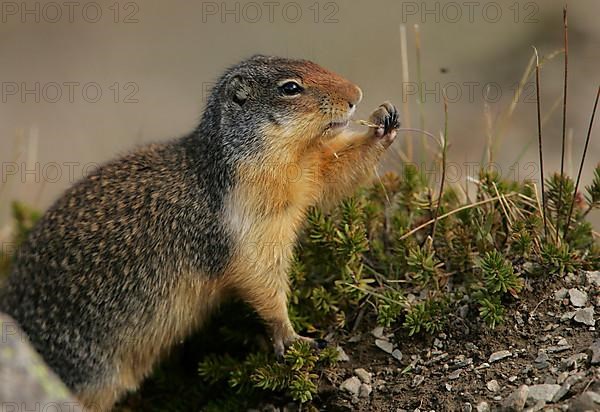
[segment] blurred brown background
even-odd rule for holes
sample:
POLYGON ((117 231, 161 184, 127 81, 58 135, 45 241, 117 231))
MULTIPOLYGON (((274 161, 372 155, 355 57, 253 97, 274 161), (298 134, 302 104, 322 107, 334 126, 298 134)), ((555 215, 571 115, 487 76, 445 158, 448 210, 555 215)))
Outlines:
MULTIPOLYGON (((308 58, 345 76, 361 86, 365 95, 356 118, 364 118, 381 102, 388 99, 401 107, 405 100, 412 116, 402 122, 419 128, 419 111, 416 98, 417 77, 414 24, 418 24, 421 32, 422 78, 425 93, 424 116, 426 129, 437 135, 443 124, 441 89, 446 87, 450 101, 449 139, 452 143, 449 156, 464 178, 469 169, 465 162, 480 162, 487 137, 483 95, 488 91, 489 114, 493 124, 509 104, 536 45, 542 57, 562 48, 562 1, 385 1, 230 2, 176 1, 128 1, 100 0, 93 2, 3 2, 0 19, 1 98, 0 123, 0 157, 2 165, 0 185, 0 228, 7 224, 10 200, 18 199, 43 209, 88 169, 141 143, 173 138, 191 130, 200 117, 207 88, 225 67, 256 53, 308 58), (411 84, 403 86, 400 27, 406 24, 411 84)), ((595 93, 600 80, 600 26, 598 22, 600 3, 596 0, 576 0, 569 3, 570 45, 570 72, 568 126, 572 133, 572 163, 567 159, 567 169, 576 172, 595 93)), ((536 144, 530 145, 516 168, 509 169, 530 140, 536 137, 534 87, 530 79, 494 155, 504 174, 537 177, 536 144)), ((562 94, 562 55, 558 55, 542 68, 542 108, 546 115, 562 94)), ((559 169, 561 109, 558 105, 544 127, 547 170, 559 169)), ((600 141, 592 140, 583 182, 589 182, 592 168, 600 158, 600 141)), ((384 163, 387 168, 398 167, 398 157, 391 152, 384 163)), ((403 146, 404 133, 394 145, 403 146)))

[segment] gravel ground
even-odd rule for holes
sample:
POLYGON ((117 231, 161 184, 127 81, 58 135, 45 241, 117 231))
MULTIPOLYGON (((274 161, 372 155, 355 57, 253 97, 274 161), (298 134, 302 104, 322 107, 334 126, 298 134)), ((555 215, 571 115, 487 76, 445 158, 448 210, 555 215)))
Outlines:
MULTIPOLYGON (((447 331, 434 337, 409 337, 401 331, 365 326, 366 332, 340 339, 343 360, 335 370, 322 377, 316 404, 320 410, 337 411, 393 411, 397 412, 486 411, 600 411, 600 335, 594 326, 600 311, 600 272, 585 272, 577 274, 568 274, 558 280, 530 280, 520 299, 507 307, 504 323, 493 331, 473 321, 472 310, 456 314, 447 331)), ((263 411, 295 411, 298 407, 266 405, 263 411)))

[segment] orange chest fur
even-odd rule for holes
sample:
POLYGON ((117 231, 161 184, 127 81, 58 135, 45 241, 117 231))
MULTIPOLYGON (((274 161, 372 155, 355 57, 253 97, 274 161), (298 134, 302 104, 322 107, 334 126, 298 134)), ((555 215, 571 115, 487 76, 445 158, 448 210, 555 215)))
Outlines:
POLYGON ((238 256, 246 265, 264 267, 285 264, 291 257, 298 232, 304 222, 307 209, 318 200, 320 185, 318 178, 318 165, 308 159, 301 163, 260 170, 248 168, 238 170, 242 177, 241 182, 230 194, 226 200, 225 211, 226 223, 234 239, 238 256))

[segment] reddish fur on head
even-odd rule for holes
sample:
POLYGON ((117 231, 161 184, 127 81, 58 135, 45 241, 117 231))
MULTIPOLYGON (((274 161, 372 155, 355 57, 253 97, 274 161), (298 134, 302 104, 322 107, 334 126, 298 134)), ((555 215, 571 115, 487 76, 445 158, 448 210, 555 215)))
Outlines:
POLYGON ((288 100, 289 107, 293 109, 296 114, 291 117, 291 121, 271 131, 286 136, 300 138, 300 143, 313 143, 314 138, 331 137, 346 127, 351 116, 354 112, 356 106, 362 98, 362 92, 360 88, 345 78, 312 62, 304 61, 293 61, 290 65, 300 76, 290 79, 298 82, 304 89, 301 94, 288 100))
POLYGON ((219 121, 218 126, 227 132, 230 146, 238 145, 245 150, 236 150, 234 154, 247 153, 255 160, 275 151, 288 157, 298 155, 323 137, 331 137, 344 129, 356 106, 362 98, 362 92, 357 86, 340 76, 310 61, 274 57, 256 56, 229 69, 221 79, 209 101, 208 114, 219 121), (285 87, 292 83, 299 92, 294 94, 286 93, 285 87))

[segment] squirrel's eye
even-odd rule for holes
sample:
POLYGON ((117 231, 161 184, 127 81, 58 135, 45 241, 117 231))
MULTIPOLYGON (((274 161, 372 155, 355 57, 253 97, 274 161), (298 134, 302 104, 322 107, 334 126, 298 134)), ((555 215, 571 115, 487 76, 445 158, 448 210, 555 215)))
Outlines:
POLYGON ((297 83, 293 81, 288 81, 279 87, 279 89, 283 95, 290 96, 294 96, 300 94, 304 89, 297 83))

